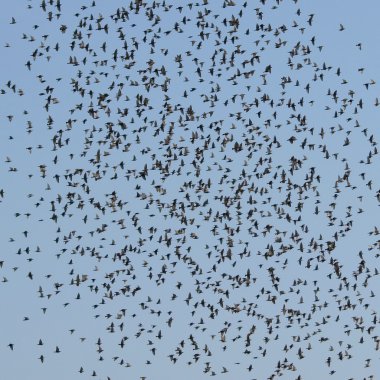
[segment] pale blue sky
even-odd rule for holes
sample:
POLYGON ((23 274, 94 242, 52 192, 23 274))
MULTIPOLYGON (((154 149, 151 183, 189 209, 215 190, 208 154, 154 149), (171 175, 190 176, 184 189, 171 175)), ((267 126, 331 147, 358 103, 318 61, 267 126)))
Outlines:
MULTIPOLYGON (((45 14, 38 1, 17 1, 7 3, 0 15, 0 90, 0 189, 4 189, 4 198, 0 198, 1 232, 0 275, 1 321, 0 346, 1 379, 121 379, 174 380, 207 379, 211 374, 203 372, 209 361, 216 379, 267 379, 285 357, 297 370, 283 372, 282 379, 326 379, 332 369, 336 379, 363 379, 380 373, 379 355, 373 337, 379 335, 376 323, 369 335, 366 331, 380 307, 377 289, 378 248, 370 248, 379 239, 370 233, 378 223, 379 156, 373 155, 371 164, 361 163, 374 148, 368 139, 379 140, 379 109, 373 105, 380 94, 377 84, 364 85, 379 80, 380 55, 377 28, 380 5, 378 1, 282 1, 278 9, 271 9, 277 2, 268 0, 264 7, 259 1, 235 1, 235 7, 222 8, 223 2, 210 0, 208 5, 189 8, 186 2, 166 1, 174 6, 170 12, 158 11, 161 23, 152 26, 144 14, 130 11, 128 23, 115 24, 110 17, 118 7, 130 7, 128 2, 117 0, 99 2, 91 9, 92 1, 76 2, 62 0, 62 15, 53 22, 47 20, 48 11, 57 12, 48 2, 45 14), (225 223, 236 230, 239 220, 234 207, 230 209, 232 221, 222 220, 218 237, 211 232, 216 222, 203 218, 210 208, 223 214, 226 208, 215 196, 235 194, 227 180, 238 179, 243 167, 247 174, 253 174, 260 157, 272 159, 273 174, 277 165, 287 170, 291 156, 306 157, 303 166, 291 179, 302 184, 313 166, 321 179, 316 191, 308 189, 300 224, 296 225, 277 218, 272 205, 283 202, 287 195, 278 192, 279 178, 268 195, 252 194, 260 211, 256 217, 261 227, 275 226, 270 234, 250 235, 249 205, 242 202, 240 231, 234 234, 236 265, 227 259, 213 270, 218 252, 213 247, 228 249, 217 240, 226 237, 225 223), (231 143, 223 153, 209 124, 223 119, 222 131, 241 141, 251 136, 243 122, 230 115, 244 110, 238 96, 244 92, 247 104, 267 93, 278 102, 283 97, 298 103, 304 97, 303 111, 314 134, 297 132, 285 122, 292 112, 286 105, 277 108, 277 117, 267 129, 263 124, 275 112, 267 105, 260 107, 263 115, 260 119, 253 108, 244 115, 263 131, 252 142, 266 145, 266 138, 281 140, 281 148, 255 153, 245 167, 246 156, 233 152, 231 143), (179 218, 164 217, 170 210, 159 211, 157 200, 167 204, 177 199, 184 202, 187 191, 193 202, 200 202, 195 191, 181 189, 186 182, 198 183, 193 164, 196 146, 188 142, 200 123, 204 124, 204 137, 210 134, 217 149, 205 151, 201 179, 214 183, 209 193, 203 193, 201 202, 209 201, 201 210, 186 208, 186 218, 196 220, 187 226, 186 241, 181 248, 196 264, 178 260, 174 253, 179 235, 172 234, 173 244, 169 247, 157 240, 166 230, 182 228, 179 218), (230 55, 234 48, 231 43, 215 46, 214 37, 206 38, 199 50, 190 41, 199 41, 198 11, 211 10, 209 19, 227 33, 222 21, 244 10, 238 35, 241 49, 246 51, 237 61, 251 58, 250 52, 258 51, 261 61, 255 64, 256 75, 247 79, 228 80, 236 68, 227 70, 220 62, 222 55, 219 50, 214 70, 223 67, 221 78, 207 73, 214 51, 225 48, 230 55), (141 80, 151 58, 158 70, 165 66, 170 81, 168 94, 172 105, 192 106, 198 116, 213 110, 213 114, 187 125, 188 130, 178 123, 178 112, 167 116, 164 133, 154 137, 151 124, 145 132, 136 130, 149 124, 142 119, 161 123, 165 100, 161 89, 130 85, 130 80, 141 80), (174 125, 173 144, 190 147, 181 175, 171 175, 163 181, 159 172, 151 170, 147 181, 125 178, 128 169, 139 171, 152 164, 152 154, 165 163, 167 145, 162 145, 172 121, 174 125), (70 55, 82 60, 86 55, 84 48, 69 48, 80 18, 92 14, 97 19, 101 13, 109 26, 109 33, 93 31, 89 43, 98 57, 87 56, 87 65, 67 65, 70 55), (306 241, 323 234, 323 241, 332 240, 335 232, 340 233, 332 257, 338 260, 350 286, 339 290, 341 284, 328 260, 318 263, 318 271, 304 267, 309 258, 313 269, 317 263, 316 254, 307 252, 306 241), (305 253, 295 249, 266 261, 263 255, 268 244, 275 245, 274 229, 289 232, 283 244, 291 244, 290 235, 305 223, 310 231, 304 233, 305 253), (100 109, 100 119, 93 120, 86 110, 90 106, 89 89, 94 91, 93 103, 96 108, 98 93, 112 92, 112 82, 124 82, 123 99, 108 103, 113 112, 109 120, 100 109), (313 35, 317 39, 310 58, 313 64, 294 71, 288 67, 288 53, 295 44, 310 45, 313 35), (106 140, 106 122, 127 124, 125 144, 130 143, 128 153, 97 142, 106 140), (133 67, 127 69, 119 59, 111 69, 113 50, 123 51, 117 28, 121 27, 130 48, 136 38, 140 42, 133 67), (287 32, 275 37, 271 34, 267 48, 256 31, 256 7, 264 12, 263 23, 278 27, 286 24, 287 32), (90 161, 100 149, 102 155, 100 171, 107 170, 99 182, 89 175, 90 195, 81 186, 85 181, 77 174, 64 178, 78 169, 97 171, 90 161), (314 303, 327 306, 312 314, 307 326, 294 320, 289 326, 281 311, 285 298, 287 306, 310 314, 314 303), (334 182, 346 172, 348 162, 352 188, 342 183, 334 212, 337 222, 329 227, 326 212, 334 201, 334 182), (220 298, 230 305, 255 303, 256 316, 229 312, 218 306, 220 298), (267 271, 274 266, 281 290, 276 303, 268 302, 261 289, 274 291, 267 271), (346 112, 334 119, 335 102, 327 95, 329 89, 341 99, 355 99, 346 112), (248 268, 256 282, 237 289, 225 274, 245 276, 248 268), (139 247, 139 238, 146 239, 140 253, 128 252, 129 263, 111 259, 126 246, 139 247), (137 93, 149 97, 151 107, 139 118, 135 109, 137 93), (352 274, 359 266, 361 250, 370 276, 367 287, 364 273, 356 283, 352 274), (106 204, 114 190, 125 205, 114 213, 106 204), (61 129, 69 144, 53 151, 52 138, 61 129), (253 324, 256 328, 249 354, 244 354, 244 337, 253 324), (269 339, 265 319, 280 316, 281 321, 269 339), (221 87, 214 109, 203 99, 212 95, 217 82, 221 87), (175 366, 169 359, 183 339, 186 345, 175 366), (47 85, 54 88, 52 95, 59 101, 46 111, 47 85), (73 77, 88 91, 84 97, 72 92, 73 77), (116 295, 124 286, 142 287, 135 295, 116 295), (339 311, 345 296, 358 306, 353 310, 339 311), (194 57, 204 63, 203 82, 199 82, 194 57), (284 75, 293 78, 282 97, 280 82, 284 75), (108 208, 104 215, 90 204, 91 197, 108 208), (354 220, 352 229, 345 234, 338 221, 354 220), (269 64, 273 68, 264 86, 260 75, 269 64), (225 352, 219 333, 229 323, 225 352), (147 208, 147 200, 136 198, 136 193, 152 194, 152 204, 147 208), (324 159, 319 143, 338 156, 324 159), (88 275, 88 280, 76 286, 69 283, 78 276, 88 275), (152 55, 148 44, 156 31, 159 36, 152 55), (163 33, 173 29, 175 22, 182 23, 183 33, 163 33), (364 333, 354 327, 356 317, 363 317, 364 333), (188 307, 185 300, 191 292, 192 304, 205 302, 206 306, 188 307), (220 308, 218 315, 211 319, 207 304, 220 308), (63 210, 70 192, 77 194, 72 205, 63 210), (168 267, 164 283, 157 282, 164 264, 168 267), (229 299, 214 291, 219 286, 230 291, 229 299), (299 148, 305 136, 315 150, 299 148), (338 360, 338 353, 347 350, 353 359, 338 360), (229 172, 225 183, 218 184, 222 175, 217 166, 229 172), (184 67, 178 70, 174 57, 181 53, 184 67), (129 116, 116 115, 117 108, 129 107, 129 116), (284 48, 275 49, 272 41, 288 41, 284 48), (193 335, 200 349, 194 351, 188 336, 193 335), (201 355, 198 363, 187 364, 196 352, 201 355), (238 259, 246 244, 251 256, 238 259), (137 212, 142 234, 133 226, 137 212), (105 233, 95 232, 103 223, 109 225, 105 233), (113 221, 125 218, 125 230, 113 221), (39 165, 46 165, 46 177, 42 178, 39 165), (103 352, 97 352, 97 339, 101 338, 103 352), (331 134, 329 130, 340 125, 344 130, 331 134), (107 58, 108 67, 93 64, 107 58), (47 125, 48 114, 55 120, 50 129, 47 125), (282 348, 293 343, 295 348, 285 353, 282 348), (190 276, 197 263, 202 272, 190 276), (161 195, 155 186, 160 184, 167 192, 161 195), (305 358, 297 358, 298 347, 302 348, 305 358), (324 363, 329 356, 333 359, 330 369, 324 363), (364 107, 354 114, 360 98, 364 107), (307 25, 309 14, 314 14, 312 26, 307 25), (54 211, 58 216, 58 224, 50 219, 54 211), (318 134, 322 127, 326 133, 323 141, 318 134), (293 145, 287 140, 293 135, 298 139, 293 145), (325 80, 312 81, 322 72, 325 80), (60 25, 67 25, 67 33, 60 32, 60 25), (148 27, 147 44, 141 42, 148 27), (309 82, 312 88, 308 95, 304 88, 309 82), (119 344, 124 336, 128 337, 122 349, 119 344), (206 356, 205 345, 211 350, 213 356, 206 356), (69 112, 82 102, 83 109, 69 112), (99 287, 99 293, 90 290, 90 285, 99 287), (332 70, 314 71, 324 65, 332 70), (124 169, 112 169, 124 161, 124 169), (72 119, 72 128, 67 130, 67 120, 72 119), (342 146, 347 135, 351 145, 342 146), (173 316, 172 328, 165 323, 173 316), (181 14, 174 8, 184 5, 181 14), (105 296, 111 289, 113 300, 105 296), (116 332, 108 332, 112 322, 116 332), (28 134, 28 121, 34 126, 28 134), (24 65, 31 61, 31 71, 24 65), (372 179, 372 189, 365 185, 372 179), (292 342, 299 335, 302 342, 292 342), (369 357, 372 365, 364 367, 369 357), (292 284, 300 278, 303 284, 292 284), (101 49, 106 40, 106 53, 101 49), (321 212, 314 213, 316 204, 321 212)), ((256 187, 267 186, 267 178, 253 178, 256 187)), ((299 194, 292 192, 293 210, 299 194)), ((301 55, 293 60, 305 63, 301 55)), ((171 168, 180 168, 176 160, 171 168)))

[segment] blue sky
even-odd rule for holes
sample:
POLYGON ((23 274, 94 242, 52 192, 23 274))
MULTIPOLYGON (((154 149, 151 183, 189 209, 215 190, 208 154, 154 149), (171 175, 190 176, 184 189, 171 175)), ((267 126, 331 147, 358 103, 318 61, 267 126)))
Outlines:
POLYGON ((0 69, 0 159, 1 218, 0 295, 2 299, 0 349, 4 379, 140 379, 202 379, 214 374, 217 379, 268 379, 275 372, 279 361, 283 379, 319 379, 330 375, 338 379, 368 379, 380 372, 376 340, 378 335, 378 245, 377 241, 379 165, 376 147, 378 136, 378 37, 375 32, 380 5, 375 1, 326 1, 255 1, 223 7, 223 1, 199 3, 170 2, 136 12, 124 1, 74 3, 62 0, 60 12, 55 1, 46 4, 46 11, 35 1, 10 2, 0 16, 2 60, 0 69), (128 10, 128 19, 114 21, 117 8, 128 10), (293 157, 303 164, 291 173, 289 163, 293 157), (186 121, 186 111, 190 106, 197 118, 186 121), (298 46, 300 51, 289 64, 289 52, 298 46), (239 29, 234 32, 229 20, 239 18, 239 29), (249 350, 244 340, 254 325, 249 350), (237 282, 251 273, 248 286, 237 282), (256 23, 262 23, 269 31, 256 31, 256 23), (125 42, 130 57, 121 60, 125 42), (341 277, 334 271, 334 260, 340 265, 341 277), (326 249, 333 240, 336 248, 330 253, 326 249), (222 258, 230 247, 232 259, 222 258), (305 117, 306 125, 300 125, 297 116, 305 117), (276 254, 265 257, 270 245, 276 254), (75 56, 79 66, 67 64, 75 56), (261 99, 273 99, 274 107, 261 99), (149 21, 150 8, 155 16, 149 21))

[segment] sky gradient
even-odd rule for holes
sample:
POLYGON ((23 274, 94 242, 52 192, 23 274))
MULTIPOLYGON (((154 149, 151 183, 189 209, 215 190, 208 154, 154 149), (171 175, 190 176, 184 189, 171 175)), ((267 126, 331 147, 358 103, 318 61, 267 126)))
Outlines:
POLYGON ((0 159, 0 213, 1 217, 0 296, 2 301, 0 347, 2 377, 10 380, 29 379, 208 379, 322 379, 375 379, 380 374, 378 311, 380 307, 378 287, 380 177, 377 141, 379 137, 378 69, 380 65, 376 28, 380 5, 377 1, 315 1, 202 1, 198 2, 50 1, 21 1, 8 3, 0 16, 0 159))

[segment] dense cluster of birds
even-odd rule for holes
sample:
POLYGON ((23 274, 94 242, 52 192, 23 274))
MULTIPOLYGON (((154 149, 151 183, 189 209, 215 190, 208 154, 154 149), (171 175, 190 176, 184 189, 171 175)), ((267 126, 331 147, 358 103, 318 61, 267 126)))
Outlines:
MULTIPOLYGON (((69 378, 130 379, 198 378, 255 379, 318 379, 328 376, 339 379, 374 379, 380 372, 379 304, 378 300, 380 231, 376 217, 380 199, 376 129, 363 120, 366 110, 378 107, 375 78, 368 77, 364 66, 346 73, 344 61, 340 67, 329 63, 323 42, 319 41, 315 25, 319 16, 305 11, 303 0, 200 0, 196 2, 167 0, 99 1, 29 0, 8 21, 2 53, 10 68, 1 70, 1 163, 0 207, 2 219, 0 266, 0 291, 10 313, 6 337, 0 337, 1 352, 12 360, 37 362, 30 378, 48 378, 47 365, 71 374, 69 378), (82 361, 78 367, 62 355, 69 350, 82 361)), ((338 21, 334 28, 343 39, 347 28, 338 21)), ((361 42, 351 41, 359 56, 365 49, 361 42)))

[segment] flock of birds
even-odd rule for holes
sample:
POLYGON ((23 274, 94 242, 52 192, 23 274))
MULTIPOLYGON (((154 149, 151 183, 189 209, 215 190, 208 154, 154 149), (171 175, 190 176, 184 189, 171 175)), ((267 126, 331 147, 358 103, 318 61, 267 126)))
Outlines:
MULTIPOLYGON (((380 240, 376 216, 379 204, 377 130, 364 119, 366 110, 377 108, 376 83, 361 66, 351 73, 327 61, 326 48, 315 33, 318 16, 304 11, 303 0, 201 0, 194 2, 168 0, 84 1, 84 5, 62 0, 28 1, 9 19, 2 52, 12 70, 1 69, 1 165, 0 206, 2 221, 0 267, 0 293, 10 313, 6 337, 0 338, 2 356, 22 363, 30 359, 38 363, 29 378, 48 378, 44 369, 50 363, 71 378, 127 379, 175 379, 171 368, 179 368, 180 377, 190 378, 245 379, 317 379, 328 376, 339 379, 374 379, 380 372, 380 344, 378 299, 380 240), (62 356, 69 351, 82 360, 78 368, 62 356), (26 306, 21 316, 11 300, 26 306)), ((351 41, 358 56, 367 48, 361 42, 351 41)), ((347 27, 338 23, 335 30, 344 40, 347 27)))

